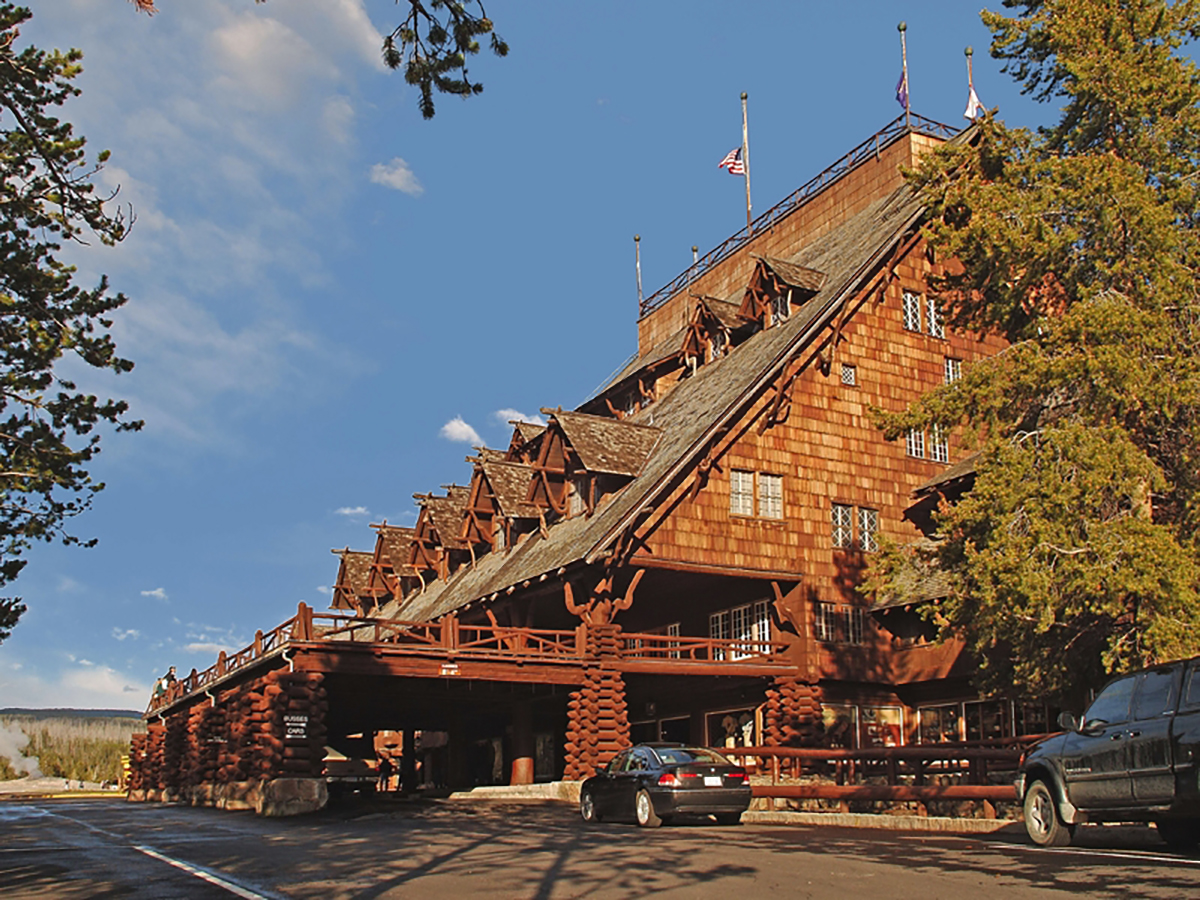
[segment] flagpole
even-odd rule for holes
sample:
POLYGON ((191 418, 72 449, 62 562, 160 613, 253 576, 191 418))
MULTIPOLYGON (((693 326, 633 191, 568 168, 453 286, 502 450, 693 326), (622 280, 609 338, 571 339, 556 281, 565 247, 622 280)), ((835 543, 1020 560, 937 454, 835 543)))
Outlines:
POLYGON ((636 277, 639 312, 641 316, 643 304, 643 293, 640 260, 640 235, 634 235, 635 247, 635 261, 636 277))
POLYGON ((752 236, 752 214, 748 141, 748 129, 747 106, 748 94, 742 91, 741 98, 743 121, 743 133, 742 156, 746 193, 746 211, 748 236, 752 236))
POLYGON ((911 127, 911 97, 908 76, 906 42, 906 35, 907 25, 905 21, 901 21, 897 26, 900 33, 902 50, 902 73, 905 95, 905 117, 906 127, 911 127))
POLYGON ((967 60, 968 81, 969 91, 973 91, 973 68, 972 64, 973 52, 973 47, 969 45, 963 50, 967 60))

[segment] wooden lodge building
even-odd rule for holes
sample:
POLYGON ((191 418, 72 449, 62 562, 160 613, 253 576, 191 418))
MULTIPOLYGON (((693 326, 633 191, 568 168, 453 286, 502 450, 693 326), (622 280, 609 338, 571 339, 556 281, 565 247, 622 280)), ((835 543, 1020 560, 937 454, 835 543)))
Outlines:
MULTIPOLYGON (((855 589, 883 534, 903 542, 921 539, 920 512, 971 477, 953 434, 915 433, 891 443, 870 423, 870 408, 898 409, 1002 346, 998 339, 951 331, 926 291, 926 279, 940 270, 919 236, 924 212, 899 171, 953 132, 917 116, 892 123, 642 303, 636 355, 604 388, 577 409, 545 408, 545 426, 516 423, 509 447, 470 456, 469 483, 419 495, 415 528, 377 527, 374 551, 342 551, 331 613, 301 607, 295 617, 151 701, 149 735, 134 746, 134 793, 212 797, 213 785, 320 774, 327 746, 350 756, 371 756, 370 736, 383 729, 445 735, 437 779, 452 785, 584 778, 631 741, 663 739, 717 745, 823 744, 850 747, 986 738, 1045 730, 1045 710, 976 698, 960 645, 932 643, 929 628, 912 607, 872 604, 855 589)), ((407 785, 416 756, 405 753, 407 785)))

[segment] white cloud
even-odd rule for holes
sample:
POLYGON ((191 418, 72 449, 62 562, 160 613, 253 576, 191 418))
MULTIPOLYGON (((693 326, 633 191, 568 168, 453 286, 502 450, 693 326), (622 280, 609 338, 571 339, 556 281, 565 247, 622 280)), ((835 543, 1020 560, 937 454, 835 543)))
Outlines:
POLYGON ((76 580, 65 575, 61 575, 58 580, 57 591, 64 593, 77 593, 83 589, 83 585, 76 580))
POLYGON ((543 426, 547 423, 541 415, 530 415, 511 408, 499 409, 493 413, 493 417, 501 424, 507 424, 514 421, 526 422, 543 426))
POLYGON ((140 630, 134 629, 122 629, 114 627, 111 633, 113 638, 119 641, 123 641, 129 638, 139 639, 141 635, 140 630))
POLYGON ((52 674, 36 674, 32 669, 44 667, 23 667, 18 661, 10 661, 8 651, 0 650, 0 696, 4 696, 6 705, 34 708, 101 708, 140 709, 150 692, 150 685, 135 677, 106 665, 79 664, 67 666, 52 674))
POLYGON ((370 180, 374 183, 390 187, 413 196, 419 196, 425 191, 405 160, 399 157, 395 157, 388 163, 378 163, 372 166, 370 173, 370 180))
POLYGON ((192 642, 183 646, 182 651, 190 653, 197 653, 218 654, 222 651, 229 653, 233 652, 236 648, 234 646, 218 642, 192 642))
POLYGON ((461 416, 456 416, 445 424, 440 431, 440 436, 448 440, 469 443, 473 446, 485 444, 483 440, 471 425, 464 421, 461 416))
POLYGON ((141 596, 151 597, 164 601, 168 599, 168 595, 164 588, 159 587, 151 590, 144 590, 140 591, 141 596))
POLYGON ((332 595, 332 588, 325 586, 319 586, 315 589, 321 594, 324 595, 332 595))
POLYGON ((353 507, 346 506, 335 509, 335 514, 350 517, 362 517, 369 516, 370 512, 368 508, 364 506, 357 506, 353 507))

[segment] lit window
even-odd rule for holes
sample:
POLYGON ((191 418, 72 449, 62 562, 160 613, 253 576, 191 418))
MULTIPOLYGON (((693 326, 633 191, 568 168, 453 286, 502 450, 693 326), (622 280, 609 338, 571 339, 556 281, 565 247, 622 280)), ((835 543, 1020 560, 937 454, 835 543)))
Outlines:
POLYGON ((934 461, 942 463, 949 463, 950 459, 949 449, 948 432, 940 426, 936 425, 931 427, 930 436, 930 456, 934 461))
POLYGON ((837 613, 836 606, 831 603, 817 602, 815 613, 815 630, 817 639, 824 642, 831 642, 836 640, 837 630, 837 613))
POLYGON ((926 310, 926 317, 928 334, 936 338, 945 338, 945 330, 937 300, 931 297, 927 299, 926 310))
POLYGON ((865 611, 859 607, 845 607, 843 611, 843 624, 846 643, 855 644, 864 644, 865 624, 865 611))
POLYGON ((833 546, 837 548, 849 548, 853 542, 853 507, 834 503, 832 507, 832 532, 833 546))
POLYGON ((730 511, 732 515, 750 516, 754 515, 754 472, 733 469, 731 473, 730 511))
POLYGON ((778 519, 783 518, 783 510, 782 506, 783 496, 782 485, 783 479, 780 475, 760 474, 759 479, 758 513, 761 517, 778 519))
POLYGON ((869 552, 874 552, 878 550, 878 539, 879 515, 877 510, 864 508, 859 508, 858 515, 859 536, 858 541, 860 549, 869 552))
POLYGON ((716 639, 728 639, 730 636, 730 610, 725 610, 710 615, 710 637, 716 639))
POLYGON ((961 359, 947 358, 944 361, 944 367, 945 383, 950 384, 960 379, 962 363, 961 359))
MULTIPOLYGON (((739 641, 739 645, 731 651, 728 658, 739 659, 756 654, 765 654, 770 652, 770 624, 769 605, 767 601, 763 600, 710 614, 709 636, 714 639, 739 641)), ((717 650, 721 658, 725 658, 723 650, 717 650)))
POLYGON ((903 325, 906 330, 918 332, 921 330, 921 317, 920 308, 921 304, 919 295, 907 291, 903 293, 903 325))
POLYGON ((906 450, 908 456, 918 458, 925 458, 924 432, 918 429, 911 429, 907 432, 906 439, 906 450))
POLYGON ((844 364, 841 367, 841 381, 843 385, 850 386, 854 386, 857 384, 856 367, 852 365, 844 364))

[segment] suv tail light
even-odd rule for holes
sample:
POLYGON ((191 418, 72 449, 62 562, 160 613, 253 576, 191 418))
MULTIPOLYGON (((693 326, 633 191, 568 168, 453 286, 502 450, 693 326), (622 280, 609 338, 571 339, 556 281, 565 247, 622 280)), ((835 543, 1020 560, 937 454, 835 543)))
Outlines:
POLYGON ((659 786, 672 787, 676 787, 680 785, 680 781, 674 773, 666 772, 659 776, 657 783, 659 786))

